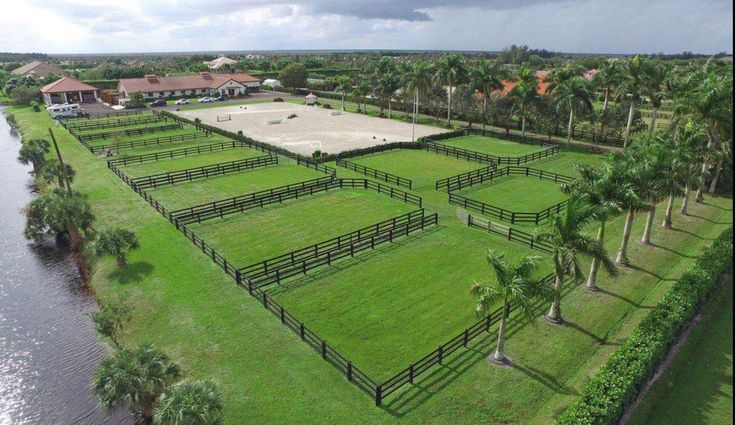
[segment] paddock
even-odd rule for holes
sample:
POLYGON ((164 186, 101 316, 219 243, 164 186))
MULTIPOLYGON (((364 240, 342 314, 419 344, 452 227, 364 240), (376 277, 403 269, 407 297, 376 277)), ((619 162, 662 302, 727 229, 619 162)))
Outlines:
MULTIPOLYGON (((357 148, 364 148, 386 143, 412 141, 412 127, 411 123, 401 121, 327 109, 316 106, 299 105, 283 102, 226 106, 184 110, 174 113, 191 120, 198 118, 204 123, 234 132, 241 131, 245 135, 257 140, 281 147, 298 154, 309 155, 318 150, 324 153, 334 154, 357 148)), ((415 138, 444 132, 446 130, 424 125, 415 125, 415 138)))

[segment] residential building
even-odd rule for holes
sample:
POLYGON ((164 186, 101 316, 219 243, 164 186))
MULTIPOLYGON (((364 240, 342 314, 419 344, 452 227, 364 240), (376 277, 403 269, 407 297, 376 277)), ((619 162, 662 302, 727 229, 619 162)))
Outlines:
POLYGON ((32 75, 43 78, 51 75, 62 76, 68 73, 62 69, 50 64, 36 60, 35 60, 11 71, 12 74, 18 76, 25 76, 32 75))
POLYGON ((154 75, 147 75, 142 78, 120 79, 118 86, 121 98, 128 98, 132 93, 141 92, 145 99, 224 95, 235 97, 259 91, 260 82, 258 78, 242 73, 232 74, 201 72, 196 75, 183 76, 161 77, 154 75))
POLYGON ((65 76, 53 82, 42 87, 41 90, 45 104, 48 105, 71 103, 92 103, 97 101, 98 88, 81 82, 69 76, 65 76))
POLYGON ((211 61, 205 61, 204 63, 209 69, 216 70, 220 68, 225 65, 233 66, 237 64, 237 61, 223 56, 221 56, 211 61))

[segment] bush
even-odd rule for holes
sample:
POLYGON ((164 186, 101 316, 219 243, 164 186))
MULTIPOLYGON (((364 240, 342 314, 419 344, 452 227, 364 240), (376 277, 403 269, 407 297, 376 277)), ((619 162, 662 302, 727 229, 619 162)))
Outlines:
POLYGON ((332 109, 332 105, 327 103, 326 103, 321 106, 325 109, 332 109))
POLYGON ((20 86, 14 88, 11 93, 10 97, 12 98, 14 105, 29 105, 31 101, 40 101, 41 97, 40 87, 34 86, 20 86))
POLYGON ((30 106, 31 106, 34 112, 40 112, 40 106, 38 102, 34 100, 30 102, 30 106))
POLYGON ((273 99, 273 102, 284 102, 284 99, 280 97, 277 97, 273 99))
POLYGON ((684 327, 687 326, 707 299, 711 291, 731 265, 733 253, 732 227, 721 234, 697 261, 695 265, 688 269, 666 294, 660 302, 638 326, 621 346, 583 389, 579 398, 567 408, 556 422, 561 425, 587 424, 592 425, 617 423, 627 407, 637 396, 640 389, 650 378, 671 347, 675 343, 684 327))
POLYGON ((194 123, 199 124, 201 124, 201 119, 197 117, 197 118, 194 119, 194 123))

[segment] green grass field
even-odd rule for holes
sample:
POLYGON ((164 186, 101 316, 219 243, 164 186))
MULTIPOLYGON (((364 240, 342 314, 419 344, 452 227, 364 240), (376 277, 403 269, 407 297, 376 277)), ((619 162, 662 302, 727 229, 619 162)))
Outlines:
POLYGON ((629 423, 633 425, 703 425, 708 424, 727 425, 733 423, 733 283, 730 277, 705 308, 701 321, 695 326, 686 343, 665 372, 653 386, 629 423))
POLYGON ((471 187, 460 193, 465 197, 511 211, 518 212, 537 212, 563 201, 567 197, 560 191, 560 186, 552 181, 517 175, 511 175, 471 187))
MULTIPOLYGON (((448 340, 479 320, 474 314, 473 300, 468 287, 475 281, 484 282, 493 279, 483 254, 488 249, 512 253, 513 257, 534 252, 498 237, 465 227, 441 225, 423 233, 418 233, 402 242, 383 247, 376 251, 292 281, 279 287, 273 286, 272 296, 324 338, 334 347, 353 361, 374 378, 385 380, 436 348, 437 343, 448 340)), ((539 277, 551 271, 545 263, 538 270, 539 277)))
MULTIPOLYGON (((109 257, 98 260, 92 284, 98 297, 105 299, 117 294, 128 294, 136 307, 122 338, 125 345, 152 343, 170 353, 194 379, 214 379, 223 393, 226 424, 253 423, 469 424, 484 423, 549 424, 573 400, 590 377, 711 240, 732 223, 732 199, 708 197, 705 204, 692 204, 689 217, 675 215, 673 231, 659 228, 663 207, 657 211, 652 247, 638 244, 645 216, 636 216, 629 253, 634 266, 621 271, 621 276, 614 280, 602 274, 600 280, 601 292, 592 294, 575 287, 565 294, 562 306, 567 321, 564 326, 552 326, 539 319, 531 324, 511 323, 506 349, 515 366, 499 369, 484 360, 494 347, 495 334, 479 338, 408 387, 386 399, 382 408, 376 408, 371 400, 278 321, 158 213, 64 130, 55 130, 63 156, 78 171, 74 187, 87 195, 96 214, 96 230, 120 226, 136 231, 142 247, 129 256, 129 266, 120 270, 109 257)), ((466 294, 474 279, 492 278, 482 268, 486 249, 495 247, 517 256, 526 248, 463 226, 454 216, 455 208, 447 203, 446 193, 433 191, 434 180, 483 166, 460 161, 466 168, 461 170, 456 160, 425 152, 415 152, 432 156, 418 156, 401 171, 401 163, 378 155, 358 159, 376 161, 375 167, 408 178, 425 178, 414 192, 423 197, 428 212, 439 212, 440 229, 373 252, 286 283, 275 296, 320 333, 331 343, 380 377, 397 367, 405 367, 404 358, 417 360, 435 348, 419 334, 461 333, 464 320, 471 320, 473 304, 466 294), (352 319, 375 327, 360 330, 363 341, 349 335, 355 330, 317 318, 320 308, 332 320, 352 319), (395 361, 378 343, 399 346, 402 336, 385 335, 393 320, 406 343, 398 348, 395 361), (381 288, 396 298, 375 302, 381 282, 370 274, 375 272, 392 285, 381 288), (388 316, 382 329, 376 315, 381 311, 403 314, 401 322, 388 316), (376 346, 376 362, 365 350, 376 346), (455 308, 446 310, 433 296, 455 308), (429 263, 420 259, 434 255, 440 256, 429 263), (413 267, 419 277, 408 279, 413 267), (411 309, 419 314, 408 320, 411 309), (315 287, 333 291, 311 291, 315 287)), ((195 232, 218 250, 231 249, 245 260, 278 254, 357 228, 380 220, 376 215, 392 216, 413 208, 370 192, 384 201, 361 200, 344 209, 324 201, 335 192, 237 216, 238 223, 195 232), (309 208, 291 208, 303 202, 313 202, 309 208)), ((44 136, 53 123, 47 115, 33 113, 29 107, 12 108, 25 139, 44 136)), ((579 152, 564 152, 558 156, 528 166, 571 175, 573 161, 600 162, 601 157, 579 152)), ((623 217, 610 221, 606 246, 612 252, 619 243, 623 217)), ((339 177, 356 175, 338 167, 339 177)))
POLYGON ((153 127, 157 127, 172 123, 172 121, 166 121, 162 120, 154 122, 140 123, 131 120, 128 122, 122 123, 116 127, 110 127, 95 129, 88 129, 78 130, 72 129, 77 135, 90 135, 113 132, 117 131, 122 132, 128 130, 144 129, 153 127))
POLYGON ((526 144, 482 136, 465 136, 441 141, 440 143, 445 145, 498 156, 508 157, 516 157, 541 151, 545 149, 543 146, 526 144))
POLYGON ((309 168, 293 164, 286 164, 244 171, 239 173, 178 184, 174 186, 166 186, 148 191, 152 195, 167 208, 173 210, 240 195, 317 178, 325 177, 325 175, 309 168))
POLYGON ((226 141, 228 140, 223 137, 217 137, 213 136, 208 138, 204 138, 188 141, 180 141, 155 145, 151 145, 143 147, 138 147, 130 149, 121 149, 120 152, 114 155, 115 158, 127 157, 172 150, 200 146, 215 144, 226 141))
POLYGON ((349 161, 412 180, 414 189, 431 187, 432 191, 437 180, 472 170, 486 167, 486 165, 476 162, 453 158, 421 150, 396 150, 350 159, 349 161))
POLYGON ((134 163, 121 167, 125 173, 132 177, 137 177, 191 168, 250 158, 265 155, 263 152, 248 148, 237 147, 233 149, 228 149, 220 151, 196 154, 151 162, 134 163))
POLYGON ((605 162, 607 155, 601 154, 594 154, 576 150, 562 150, 559 154, 546 158, 526 164, 530 168, 534 168, 549 171, 568 176, 574 177, 578 176, 575 169, 575 164, 591 166, 599 165, 605 162))
POLYGON ((240 267, 316 243, 390 218, 416 209, 416 207, 369 190, 337 189, 301 198, 295 200, 207 221, 189 226, 195 233, 205 240, 229 260, 240 267))
POLYGON ((184 126, 184 128, 180 130, 173 130, 161 131, 150 133, 129 135, 127 136, 122 135, 93 140, 86 142, 92 146, 96 146, 140 140, 153 139, 159 137, 173 136, 183 134, 187 134, 193 132, 193 127, 184 126))

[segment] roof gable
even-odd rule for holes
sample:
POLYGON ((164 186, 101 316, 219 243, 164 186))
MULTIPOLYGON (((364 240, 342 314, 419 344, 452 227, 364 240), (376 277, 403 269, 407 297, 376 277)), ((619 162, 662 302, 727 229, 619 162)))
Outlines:
POLYGON ((84 83, 73 78, 68 76, 65 76, 41 88, 41 93, 56 93, 76 91, 96 91, 97 88, 88 84, 84 83))

